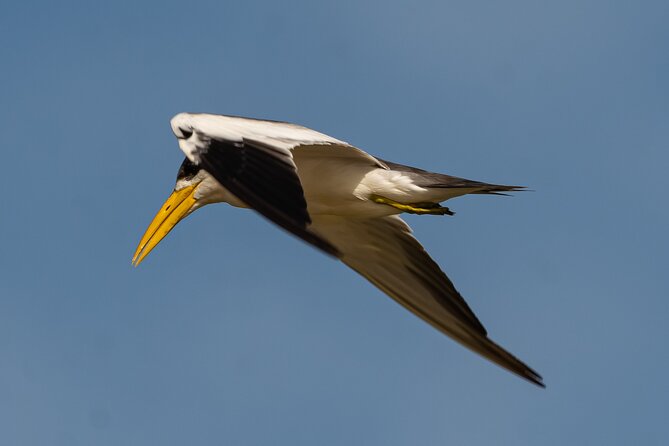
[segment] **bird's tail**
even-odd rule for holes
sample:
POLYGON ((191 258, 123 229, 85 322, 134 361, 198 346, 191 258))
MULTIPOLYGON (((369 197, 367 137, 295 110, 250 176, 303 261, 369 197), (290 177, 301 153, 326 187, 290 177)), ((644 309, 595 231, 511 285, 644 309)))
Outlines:
POLYGON ((476 182, 471 183, 477 183, 477 185, 473 187, 477 188, 471 193, 476 194, 482 194, 503 195, 508 196, 510 192, 516 192, 529 191, 525 186, 514 186, 500 185, 484 183, 476 182))

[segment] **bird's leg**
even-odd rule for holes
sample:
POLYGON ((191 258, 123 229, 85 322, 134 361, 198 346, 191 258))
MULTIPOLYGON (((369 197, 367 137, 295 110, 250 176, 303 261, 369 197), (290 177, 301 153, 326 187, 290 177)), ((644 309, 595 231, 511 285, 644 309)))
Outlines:
POLYGON ((427 202, 412 203, 406 204, 395 201, 388 198, 376 195, 369 196, 373 202, 390 206, 407 213, 422 215, 428 214, 429 215, 455 215, 448 207, 442 207, 439 203, 427 202))

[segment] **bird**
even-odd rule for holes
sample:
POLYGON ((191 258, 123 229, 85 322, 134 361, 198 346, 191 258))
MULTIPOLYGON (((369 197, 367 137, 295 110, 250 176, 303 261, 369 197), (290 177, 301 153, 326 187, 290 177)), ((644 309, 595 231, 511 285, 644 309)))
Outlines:
POLYGON ((449 199, 468 194, 506 195, 526 188, 480 182, 424 170, 392 162, 373 156, 350 144, 306 127, 286 122, 206 113, 179 113, 170 120, 171 128, 185 157, 178 171, 175 188, 146 229, 131 262, 136 267, 179 222, 198 209, 209 204, 224 202, 235 207, 252 209, 280 227, 351 268, 401 305, 444 334, 499 366, 541 387, 545 387, 541 375, 489 338, 487 331, 448 277, 412 234, 412 230, 399 216, 404 213, 423 215, 454 215, 452 211, 441 204, 449 199))

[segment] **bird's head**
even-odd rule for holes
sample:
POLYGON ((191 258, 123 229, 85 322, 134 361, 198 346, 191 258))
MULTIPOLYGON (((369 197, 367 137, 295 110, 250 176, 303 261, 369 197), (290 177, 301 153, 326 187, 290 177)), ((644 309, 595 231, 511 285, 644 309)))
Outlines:
POLYGON ((211 175, 186 158, 180 167, 174 189, 172 193, 162 206, 150 224, 143 236, 136 250, 132 260, 133 266, 138 266, 142 261, 177 224, 194 211, 208 204, 224 201, 225 197, 221 194, 221 187, 211 175))

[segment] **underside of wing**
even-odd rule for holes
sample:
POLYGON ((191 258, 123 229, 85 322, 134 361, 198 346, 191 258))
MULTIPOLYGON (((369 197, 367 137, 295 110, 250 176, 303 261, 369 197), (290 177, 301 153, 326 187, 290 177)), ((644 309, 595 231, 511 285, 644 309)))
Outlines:
POLYGON ((313 221, 312 230, 327 240, 339 250, 341 260, 399 303, 441 331, 465 346, 514 373, 538 385, 543 386, 541 376, 487 337, 486 331, 452 283, 411 234, 411 230, 398 216, 370 219, 350 219, 332 216, 317 216, 313 221))

